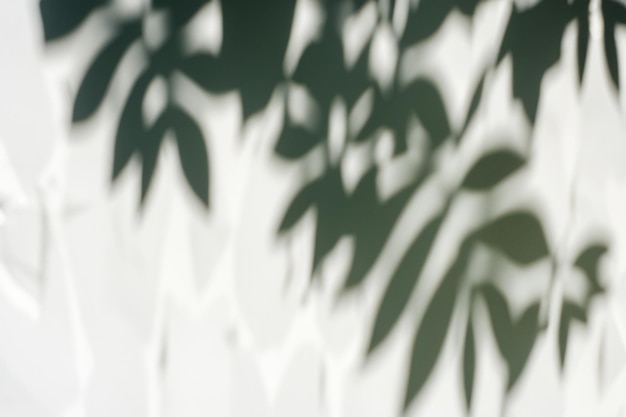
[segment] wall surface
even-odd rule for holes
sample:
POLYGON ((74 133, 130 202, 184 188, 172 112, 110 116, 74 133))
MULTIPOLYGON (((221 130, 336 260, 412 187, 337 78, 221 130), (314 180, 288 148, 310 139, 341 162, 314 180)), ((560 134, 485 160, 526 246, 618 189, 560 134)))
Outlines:
MULTIPOLYGON (((413 197, 392 231, 388 244, 365 284, 345 297, 337 297, 355 245, 349 238, 342 238, 322 267, 320 280, 310 281, 316 217, 311 210, 288 237, 275 235, 287 204, 310 172, 276 157, 273 150, 280 131, 285 103, 279 87, 266 108, 243 124, 238 93, 207 95, 183 77, 176 80, 187 110, 199 121, 210 151, 210 210, 204 209, 186 185, 173 140, 164 143, 146 205, 139 211, 141 164, 136 157, 111 186, 113 140, 120 109, 142 59, 133 49, 125 56, 102 106, 91 120, 75 126, 70 123, 73 100, 81 75, 109 35, 103 20, 94 15, 70 37, 48 47, 44 43, 37 1, 1 0, 0 9, 0 218, 0 416, 65 417, 319 416, 338 417, 394 416, 401 415, 411 346, 417 322, 450 255, 439 249, 430 262, 406 313, 381 347, 366 360, 365 351, 388 271, 396 265, 410 233, 432 214, 446 184, 457 180, 483 150, 504 144, 532 155, 531 164, 494 193, 492 211, 502 211, 514 205, 532 206, 540 212, 548 242, 560 259, 571 259, 585 241, 598 235, 610 239, 611 249, 600 265, 608 293, 592 305, 586 326, 572 326, 564 368, 560 372, 557 340, 558 324, 552 322, 540 338, 516 387, 505 400, 506 371, 489 326, 477 326, 476 372, 472 416, 621 416, 626 410, 626 224, 626 95, 613 90, 602 53, 602 31, 593 25, 584 85, 578 89, 575 23, 566 28, 560 61, 544 76, 536 126, 528 127, 520 103, 512 97, 510 56, 488 76, 485 96, 460 152, 443 152, 440 176, 413 197)), ((494 59, 512 2, 489 0, 481 4, 471 26, 454 12, 430 41, 401 60, 407 78, 427 74, 441 84, 452 124, 461 124, 480 70, 494 59)), ((412 416, 466 416, 460 367, 463 317, 457 317, 430 380, 406 414, 412 416)), ((524 269, 511 264, 503 267, 514 314, 520 313, 533 294, 546 292, 544 282, 534 279, 552 268, 547 260, 524 269)), ((366 9, 353 24, 354 39, 373 31, 380 46, 371 53, 372 72, 383 84, 397 53, 386 39, 389 28, 377 27, 366 9)), ((435 248, 451 247, 483 211, 483 201, 471 194, 458 200, 435 248)), ((313 0, 301 0, 286 65, 294 65, 317 20, 313 0)), ((219 22, 219 4, 214 0, 197 15, 189 32, 192 45, 219 45, 220 34, 210 22, 219 22)), ((553 298, 577 291, 580 272, 560 270, 553 298)), ((343 167, 348 188, 361 174, 357 147, 354 166, 343 167)), ((621 73, 626 77, 626 33, 617 31, 621 73)), ((389 159, 389 144, 382 139, 375 150, 379 159, 389 159)), ((161 92, 157 84, 149 101, 158 109, 161 92)), ((123 7, 141 7, 140 0, 117 3, 123 7)))

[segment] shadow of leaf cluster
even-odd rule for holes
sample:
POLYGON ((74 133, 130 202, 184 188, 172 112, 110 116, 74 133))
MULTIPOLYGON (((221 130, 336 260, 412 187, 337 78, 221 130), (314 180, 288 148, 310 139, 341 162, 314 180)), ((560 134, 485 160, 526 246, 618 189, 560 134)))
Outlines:
MULTIPOLYGON (((285 111, 283 127, 274 149, 277 156, 297 165, 315 150, 321 150, 326 162, 323 174, 300 187, 286 207, 277 234, 289 233, 309 209, 315 209, 316 219, 311 279, 318 276, 321 265, 343 236, 352 236, 356 245, 343 286, 343 294, 363 284, 411 198, 437 173, 437 158, 444 147, 459 147, 482 99, 488 67, 475 86, 460 130, 452 126, 440 86, 425 76, 402 84, 396 67, 390 88, 383 88, 374 78, 368 65, 372 42, 369 38, 355 62, 347 66, 345 47, 340 30, 345 19, 346 3, 353 14, 370 3, 365 1, 321 2, 326 14, 320 35, 306 47, 292 74, 286 74, 283 63, 293 23, 296 1, 268 2, 237 0, 221 1, 222 43, 219 53, 199 52, 187 54, 182 46, 181 31, 207 0, 153 0, 145 15, 159 9, 168 12, 168 35, 156 49, 145 45, 142 28, 144 16, 114 19, 115 34, 96 56, 83 77, 74 101, 73 122, 78 124, 92 117, 103 101, 117 67, 132 44, 143 43, 149 62, 135 81, 121 111, 115 141, 112 181, 116 180, 135 154, 142 160, 141 203, 145 201, 156 166, 161 143, 167 132, 174 132, 183 172, 192 191, 205 206, 209 206, 209 154, 205 135, 197 121, 173 97, 170 76, 178 70, 208 93, 239 92, 245 121, 265 108, 277 87, 304 87, 318 111, 310 124, 302 124, 285 111), (329 141, 333 103, 341 102, 349 112, 367 95, 373 100, 364 124, 347 130, 346 139, 349 144, 375 143, 383 131, 393 134, 393 158, 418 153, 421 163, 401 189, 385 200, 380 198, 377 184, 382 167, 373 162, 351 192, 345 188, 341 168, 346 146, 334 151, 329 141), (167 105, 150 126, 143 118, 143 100, 152 82, 161 77, 169 83, 167 105), (425 145, 417 148, 411 138, 411 120, 418 120, 426 135, 425 145)), ((513 317, 505 295, 495 283, 498 277, 489 277, 482 283, 469 287, 465 281, 468 265, 477 245, 483 245, 522 267, 553 258, 538 215, 528 210, 514 210, 484 223, 451 249, 457 255, 441 279, 415 331, 404 402, 405 409, 416 399, 435 367, 463 294, 469 295, 461 372, 468 409, 471 405, 477 348, 473 308, 480 301, 487 307, 496 343, 508 370, 507 392, 516 384, 542 329, 540 299, 531 303, 519 317, 513 317)), ((589 0, 543 0, 528 8, 513 7, 497 53, 496 66, 509 56, 512 62, 512 92, 520 101, 531 125, 536 119, 543 75, 558 62, 564 30, 574 20, 578 26, 578 71, 582 85, 589 38, 589 0)), ((527 164, 526 157, 503 147, 479 156, 458 185, 448 192, 445 203, 421 228, 401 257, 386 286, 376 312, 367 352, 368 357, 385 342, 409 304, 425 265, 458 196, 464 193, 490 193, 527 164)), ((411 5, 404 31, 394 34, 399 55, 434 36, 453 11, 471 21, 481 0, 423 0, 411 5)), ((589 278, 589 293, 584 303, 563 299, 559 328, 559 356, 563 366, 571 323, 586 321, 591 298, 602 291, 596 265, 608 248, 601 242, 584 249, 573 264, 589 278)), ((40 0, 46 42, 52 42, 74 32, 90 14, 111 6, 106 0, 40 0)), ((605 56, 612 81, 619 88, 615 26, 626 22, 626 8, 615 0, 602 0, 605 56)), ((397 3, 389 0, 386 14, 378 9, 377 24, 388 23, 397 3)))
MULTIPOLYGON (((299 64, 296 74, 308 73, 308 77, 293 77, 308 88, 322 112, 328 112, 332 100, 340 96, 349 106, 355 102, 355 86, 361 86, 361 93, 373 91, 373 105, 364 125, 348 134, 349 143, 357 144, 375 140, 383 129, 392 132, 394 144, 393 156, 401 156, 412 151, 409 131, 411 118, 417 118, 427 135, 428 144, 419 150, 423 163, 403 189, 384 201, 378 196, 376 182, 381 168, 374 163, 351 193, 344 188, 338 162, 329 157, 325 174, 305 185, 296 195, 288 207, 279 229, 281 234, 291 229, 309 209, 315 209, 316 217, 312 277, 316 277, 324 259, 343 236, 351 236, 354 242, 353 256, 343 286, 344 293, 362 284, 378 258, 400 216, 411 198, 437 170, 437 152, 445 145, 459 146, 481 102, 488 68, 480 77, 460 129, 456 131, 452 128, 440 89, 432 80, 421 78, 402 85, 396 68, 392 88, 385 90, 368 78, 362 55, 353 68, 346 69, 339 45, 327 46, 325 55, 320 49, 331 36, 325 33, 320 42, 309 47, 299 64), (326 64, 323 69, 319 62, 323 59, 326 64)), ((462 306, 461 299, 470 292, 472 301, 467 311, 461 373, 468 410, 471 406, 475 366, 476 344, 473 310, 479 299, 486 305, 500 354, 508 369, 507 393, 514 387, 525 367, 531 352, 546 324, 540 313, 546 300, 535 300, 517 317, 512 317, 507 298, 494 282, 502 277, 486 277, 482 284, 469 285, 465 280, 469 261, 477 245, 483 245, 521 267, 528 267, 538 262, 556 262, 544 235, 542 223, 535 212, 528 210, 514 210, 487 222, 460 242, 455 257, 430 301, 415 333, 404 400, 405 410, 413 403, 433 371, 448 335, 454 311, 462 306)), ((526 158, 511 150, 502 148, 490 151, 475 161, 458 187, 451 191, 439 212, 424 224, 404 253, 397 267, 390 276, 377 309, 367 349, 368 358, 387 339, 407 308, 435 243, 457 197, 463 193, 489 193, 526 165, 526 158)), ((560 60, 561 41, 566 27, 573 20, 587 18, 578 2, 543 1, 525 9, 513 8, 497 54, 496 65, 510 54, 512 61, 513 96, 520 100, 531 124, 535 122, 543 75, 560 60)), ((478 1, 425 1, 411 10, 405 31, 396 37, 400 54, 434 35, 451 12, 458 11, 470 19, 479 5, 478 1)), ((587 247, 573 266, 580 268, 582 258, 591 289, 583 306, 565 298, 562 303, 559 329, 559 355, 563 367, 570 325, 575 321, 585 322, 591 298, 602 291, 596 272, 598 260, 607 248, 603 243, 587 247)), ((328 156, 328 115, 323 115, 315 131, 287 122, 277 144, 276 153, 287 160, 302 159, 316 147, 322 147, 328 156)))

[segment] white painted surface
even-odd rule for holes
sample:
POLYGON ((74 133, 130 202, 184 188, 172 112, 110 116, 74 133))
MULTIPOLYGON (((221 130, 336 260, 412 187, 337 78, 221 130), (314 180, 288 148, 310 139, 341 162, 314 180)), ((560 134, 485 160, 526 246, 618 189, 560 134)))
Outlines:
MULTIPOLYGON (((273 235, 288 198, 305 174, 275 159, 271 152, 282 103, 275 97, 266 112, 241 130, 237 96, 208 97, 187 84, 187 100, 209 138, 212 208, 204 213, 187 189, 174 147, 164 147, 144 215, 137 214, 140 171, 139 161, 133 161, 113 188, 109 184, 113 137, 119 104, 132 81, 134 54, 128 55, 101 110, 84 126, 70 128, 71 93, 89 56, 71 52, 76 45, 93 55, 95 46, 78 38, 44 54, 36 2, 1 0, 0 5, 0 139, 8 159, 0 158, 0 193, 8 208, 3 210, 0 291, 0 415, 86 417, 107 416, 152 417, 221 416, 392 416, 400 411, 414 326, 437 279, 422 282, 420 296, 380 351, 364 366, 363 353, 384 280, 374 272, 365 287, 335 307, 336 287, 351 251, 351 241, 342 241, 324 269, 323 288, 306 291, 311 259, 314 220, 309 213, 288 243, 273 235)), ((500 403, 506 378, 489 328, 479 329, 478 358, 474 415, 498 417, 503 408, 507 416, 621 416, 626 405, 626 305, 624 249, 626 234, 626 158, 625 115, 610 87, 598 38, 591 45, 585 85, 580 94, 576 90, 575 31, 569 28, 564 39, 562 61, 546 74, 533 140, 531 172, 498 191, 502 201, 538 202, 549 238, 567 258, 589 227, 605 226, 616 243, 606 266, 610 281, 610 300, 595 306, 588 329, 572 332, 564 379, 558 380, 556 348, 549 335, 537 345, 522 379, 504 408, 500 403), (569 224, 568 195, 574 189, 577 213, 569 224), (598 380, 598 349, 606 349, 603 377, 598 380)), ((503 2, 492 1, 480 8, 473 30, 453 14, 427 49, 426 64, 407 65, 408 76, 427 72, 445 86, 444 96, 454 125, 459 125, 473 89, 475 75, 490 57, 488 45, 502 28, 503 2)), ((520 105, 511 100, 510 65, 505 61, 488 81, 490 90, 460 154, 444 154, 442 182, 455 182, 481 151, 504 140, 523 148, 525 133, 520 105)), ((450 337, 431 380, 409 415, 464 415, 458 341, 450 337)), ((472 222, 472 200, 461 203, 454 225, 472 222)), ((83 38, 100 39, 94 18, 81 31, 83 38)), ((394 232, 393 242, 407 241, 402 232, 414 216, 411 212, 394 232)), ((459 236, 453 224, 437 246, 443 248, 459 236)), ((426 268, 437 273, 448 254, 441 252, 426 268)), ((377 30, 382 49, 390 29, 377 30)), ((205 33, 193 42, 210 44, 213 38, 205 33)), ((391 265, 381 261, 375 271, 387 271, 391 265)), ((394 250, 387 249, 392 267, 394 250)))

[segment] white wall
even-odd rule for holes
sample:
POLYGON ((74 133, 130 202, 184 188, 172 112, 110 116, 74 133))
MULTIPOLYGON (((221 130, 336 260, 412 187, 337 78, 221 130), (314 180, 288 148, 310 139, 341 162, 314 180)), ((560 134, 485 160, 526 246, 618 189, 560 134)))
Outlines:
MULTIPOLYGON (((315 217, 310 212, 289 241, 274 236, 285 206, 303 176, 297 166, 278 161, 271 151, 280 126, 281 100, 277 93, 266 111, 241 129, 237 94, 210 98, 181 81, 189 108, 202 124, 210 154, 212 208, 206 213, 188 191, 172 145, 163 150, 147 207, 141 216, 138 211, 140 164, 134 160, 114 187, 109 184, 114 131, 121 102, 136 72, 132 54, 126 57, 103 106, 92 120, 78 127, 70 127, 70 109, 80 75, 104 38, 97 19, 91 19, 75 37, 46 50, 43 44, 36 1, 1 0, 0 9, 0 191, 2 204, 0 291, 0 416, 124 417, 160 416, 397 416, 403 397, 410 343, 424 303, 417 299, 383 348, 364 364, 363 354, 384 280, 374 273, 364 288, 336 305, 336 293, 350 256, 351 241, 342 241, 324 269, 323 286, 307 289, 315 217)), ((607 299, 595 305, 587 329, 573 330, 564 376, 560 378, 554 325, 534 350, 525 373, 506 405, 501 400, 507 377, 488 327, 479 331, 478 368, 473 416, 512 416, 620 416, 626 406, 626 301, 624 289, 626 226, 626 144, 622 93, 618 98, 610 87, 599 38, 593 38, 584 88, 577 92, 575 27, 570 27, 564 36, 562 60, 545 75, 536 128, 525 126, 520 105, 511 99, 509 63, 507 59, 489 79, 488 93, 461 153, 446 154, 440 181, 458 177, 482 150, 501 142, 520 148, 531 142, 532 166, 496 197, 502 204, 530 204, 540 208, 549 240, 562 256, 571 258, 590 230, 605 230, 613 240, 612 252, 602 265, 610 287, 607 299)), ((406 67, 411 71, 430 74, 446 87, 445 98, 454 123, 460 123, 481 66, 493 58, 494 34, 501 33, 510 3, 490 0, 480 11, 472 29, 453 14, 426 50, 429 60, 406 67)), ((443 359, 409 415, 464 415, 459 342, 452 337, 445 346, 443 359)), ((402 229, 416 225, 431 194, 416 196, 392 238, 402 242, 402 229)), ((515 292, 529 289, 519 282, 549 268, 545 263, 529 271, 510 271, 515 292)), ((470 221, 478 202, 466 199, 456 212, 459 224, 470 221)), ((376 264, 381 277, 394 261, 394 250, 388 250, 388 260, 376 264)), ((626 68, 626 40, 620 31, 621 69, 626 68)), ((570 272, 564 271, 558 284, 566 288, 570 272)), ((456 239, 453 225, 445 237, 456 239)), ((425 280, 426 295, 435 282, 425 280)), ((432 277, 441 265, 431 262, 432 277)))

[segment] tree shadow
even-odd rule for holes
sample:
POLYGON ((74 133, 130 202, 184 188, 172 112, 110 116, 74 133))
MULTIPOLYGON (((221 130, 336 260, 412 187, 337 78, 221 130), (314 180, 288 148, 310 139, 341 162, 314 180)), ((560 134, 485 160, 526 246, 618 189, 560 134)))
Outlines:
MULTIPOLYGON (((578 72, 582 85, 589 39, 589 0, 543 0, 528 8, 512 8, 502 41, 498 43, 496 63, 481 74, 460 129, 452 127, 449 107, 436 83, 424 77, 402 86, 395 70, 391 90, 381 89, 369 68, 371 39, 367 40, 354 65, 346 65, 346 47, 341 30, 346 19, 345 10, 357 11, 369 2, 322 2, 326 17, 320 35, 306 47, 292 75, 285 74, 283 63, 293 23, 296 0, 281 2, 221 1, 222 44, 218 54, 206 52, 186 53, 181 32, 190 20, 207 4, 206 0, 153 0, 145 15, 157 10, 168 12, 168 36, 157 48, 149 48, 142 36, 143 16, 113 21, 115 35, 98 54, 85 73, 74 101, 73 123, 82 123, 93 116, 104 100, 116 70, 131 45, 141 42, 149 60, 133 85, 122 109, 115 138, 112 181, 116 180, 135 154, 142 158, 141 205, 145 203, 157 163, 159 151, 167 132, 173 132, 183 172, 192 193, 209 208, 209 152, 205 136, 199 125, 174 98, 170 75, 180 71, 208 94, 239 91, 244 121, 264 110, 277 86, 304 86, 320 112, 310 125, 301 124, 287 115, 274 150, 277 157, 298 165, 315 149, 323 149, 325 172, 301 187, 287 204, 277 234, 288 235, 307 211, 314 208, 316 220, 311 278, 318 276, 320 267, 343 236, 353 237, 356 246, 342 289, 342 295, 363 285, 412 197, 423 189, 428 179, 439 175, 441 154, 447 149, 458 150, 482 100, 486 76, 509 55, 512 60, 512 95, 521 102, 531 126, 536 121, 543 75, 559 61, 564 30, 573 20, 578 22, 578 72), (346 133, 346 145, 335 155, 330 142, 332 104, 339 99, 350 112, 367 92, 373 92, 373 103, 362 128, 346 133), (342 170, 348 147, 366 143, 375 148, 385 131, 393 136, 393 150, 387 159, 370 155, 366 171, 352 192, 345 187, 342 170), (383 200, 378 183, 383 168, 392 161, 413 152, 419 154, 421 162, 394 194, 383 200), (159 77, 167 80, 167 104, 150 126, 143 118, 144 99, 151 84, 159 77), (410 139, 410 122, 416 119, 425 133, 425 146, 416 150, 410 139)), ((479 285, 467 286, 464 280, 477 243, 523 267, 545 260, 556 262, 537 213, 518 209, 488 219, 449 249, 457 255, 442 277, 415 332, 404 401, 405 411, 418 396, 436 365, 462 291, 472 295, 464 328, 462 377, 468 409, 471 405, 475 369, 476 343, 473 309, 478 299, 485 303, 500 354, 508 369, 507 393, 521 376, 539 333, 546 328, 540 317, 540 300, 533 301, 518 318, 512 317, 506 296, 488 277, 479 285)), ((490 194, 526 165, 528 158, 509 149, 497 149, 479 157, 458 184, 448 189, 444 206, 418 230, 389 279, 376 313, 366 353, 368 357, 389 338, 389 334, 405 311, 453 203, 462 193, 490 194)), ((406 28, 394 38, 401 55, 413 46, 429 41, 452 13, 459 13, 471 23, 480 0, 422 0, 408 11, 406 28)), ((559 357, 563 367, 570 325, 575 321, 585 322, 591 297, 604 292, 597 275, 598 260, 609 249, 604 242, 595 242, 580 253, 573 266, 582 270, 589 280, 589 291, 582 305, 568 299, 563 302, 558 333, 559 357)), ((40 4, 46 42, 53 42, 74 32, 91 13, 111 6, 107 1, 42 0, 40 4)), ((613 84, 619 88, 615 26, 626 22, 626 9, 620 2, 602 0, 605 57, 613 84)), ((377 24, 387 23, 397 4, 390 0, 386 14, 379 10, 377 24)))

